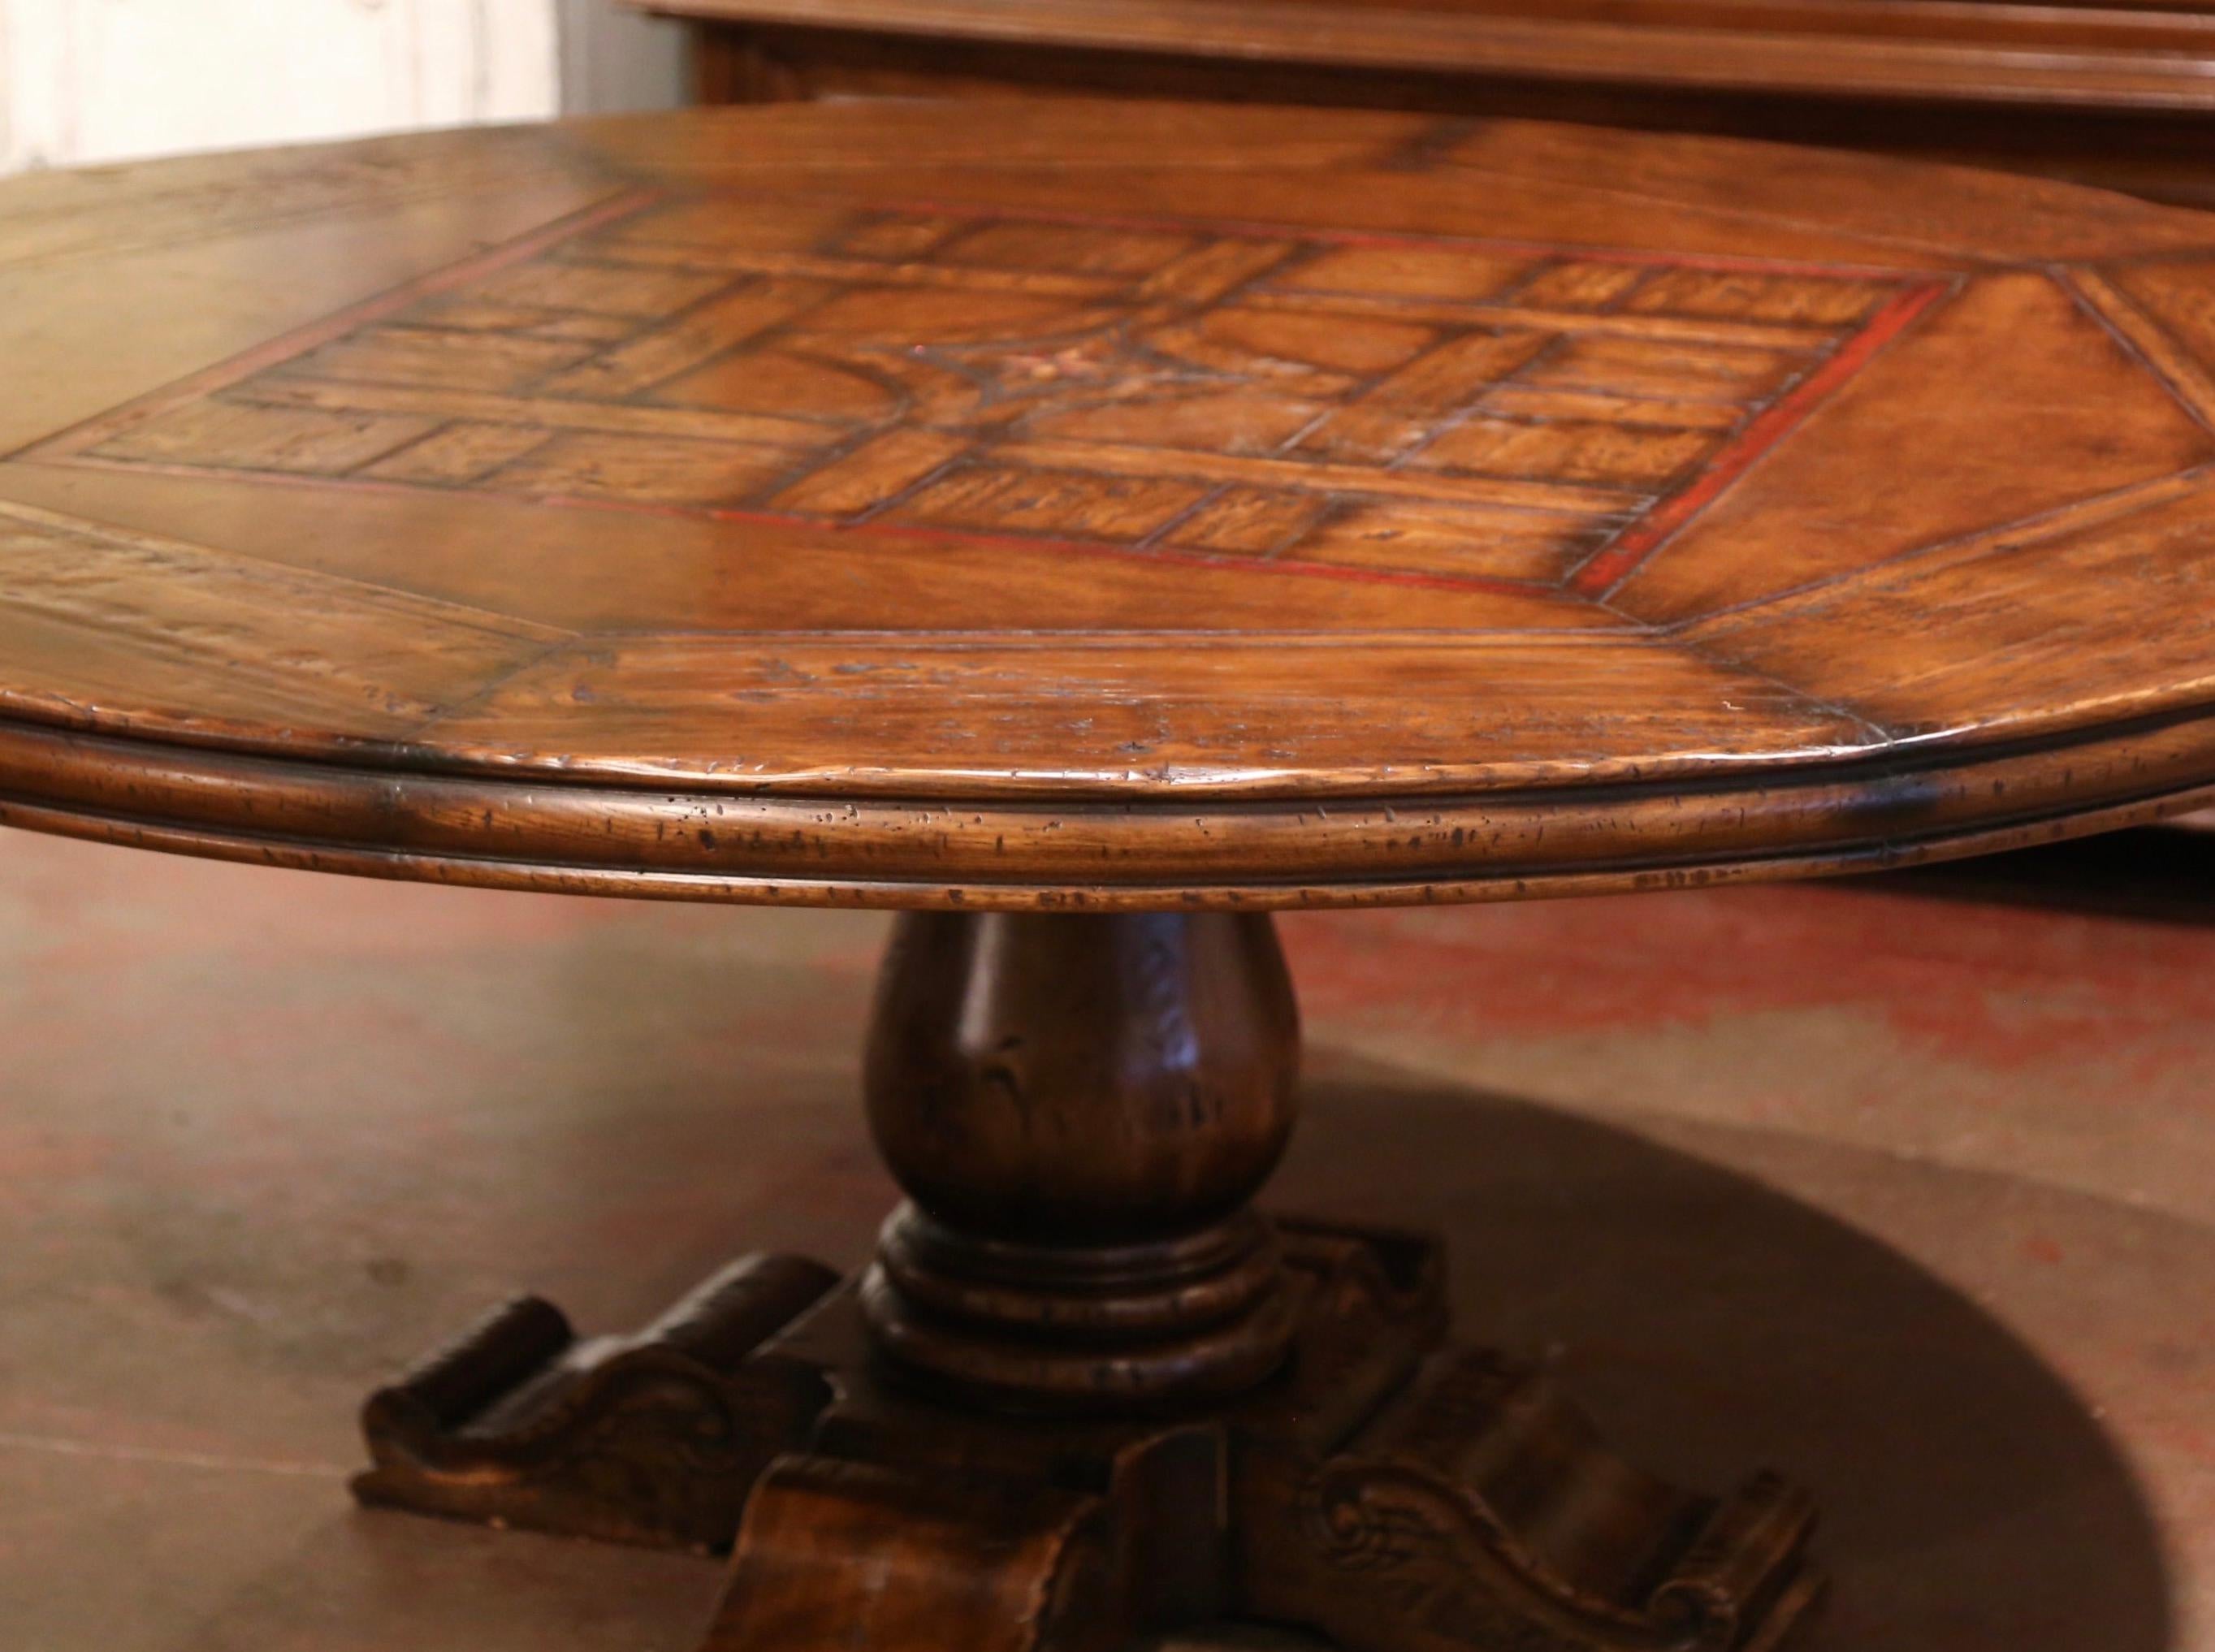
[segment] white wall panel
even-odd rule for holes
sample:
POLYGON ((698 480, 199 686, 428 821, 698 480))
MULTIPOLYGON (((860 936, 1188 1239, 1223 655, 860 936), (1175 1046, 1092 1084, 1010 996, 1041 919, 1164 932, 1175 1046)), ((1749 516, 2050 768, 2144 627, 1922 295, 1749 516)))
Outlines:
POLYGON ((556 0, 0 0, 0 168, 69 163, 485 120, 543 118, 560 107, 561 70, 556 0))

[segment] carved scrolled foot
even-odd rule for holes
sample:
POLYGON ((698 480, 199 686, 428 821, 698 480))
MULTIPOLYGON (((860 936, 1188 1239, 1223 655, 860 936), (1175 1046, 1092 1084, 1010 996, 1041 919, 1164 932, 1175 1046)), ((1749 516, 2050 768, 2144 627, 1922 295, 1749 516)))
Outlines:
POLYGON ((1126 1626, 1119 1600, 1108 1504, 1103 1498, 1042 1483, 954 1471, 892 1467, 802 1456, 779 1461, 758 1483, 739 1539, 730 1591, 701 1652, 801 1652, 833 1644, 870 1649, 956 1648, 961 1652, 1114 1652, 1126 1626))
POLYGON ((714 1551, 730 1545, 749 1490, 772 1459, 800 1444, 830 1396, 819 1373, 750 1356, 837 1286, 838 1274, 798 1257, 757 1256, 736 1261, 635 1336, 580 1341, 560 1311, 538 1297, 515 1300, 365 1403, 362 1424, 374 1466, 357 1477, 353 1489, 365 1504, 617 1542, 714 1551))
POLYGON ((1758 1476, 1724 1500, 1690 1494, 1647 1475, 1606 1450, 1588 1422, 1541 1373, 1481 1352, 1439 1354, 1411 1385, 1328 1458, 1303 1474, 1261 1476, 1242 1503, 1250 1612, 1319 1631, 1351 1652, 1759 1652, 1776 1647, 1820 1594, 1820 1578, 1803 1563, 1815 1513, 1808 1495, 1770 1475, 1758 1476))

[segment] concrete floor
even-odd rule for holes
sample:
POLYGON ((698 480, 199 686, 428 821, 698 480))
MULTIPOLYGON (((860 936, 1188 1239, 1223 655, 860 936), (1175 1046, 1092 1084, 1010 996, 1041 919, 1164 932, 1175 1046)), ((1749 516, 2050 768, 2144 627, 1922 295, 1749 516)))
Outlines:
MULTIPOLYGON (((1820 1489, 1836 1592, 1809 1652, 2215 1652, 2215 929, 1980 906, 1841 885, 1288 921, 1310 1024, 1310 1113, 1277 1202, 1445 1228, 1465 1331, 1553 1357, 1619 1440, 1669 1473, 1716 1486, 1770 1465, 1820 1489)), ((549 1293, 593 1330, 636 1323, 733 1251, 765 1245, 856 1259, 890 1199, 852 1102, 856 1037, 881 924, 869 917, 622 905, 366 883, 181 861, 0 832, 0 1649, 35 1652, 687 1652, 718 1584, 713 1563, 427 1524, 349 1506, 353 1409, 367 1388, 520 1284, 549 1293)))

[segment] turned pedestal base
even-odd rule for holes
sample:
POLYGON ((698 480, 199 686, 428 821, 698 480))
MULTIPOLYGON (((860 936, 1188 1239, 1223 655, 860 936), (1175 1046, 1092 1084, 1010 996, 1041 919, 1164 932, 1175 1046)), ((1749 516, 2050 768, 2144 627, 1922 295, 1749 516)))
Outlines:
POLYGON ((906 919, 879 999, 867 1087, 875 1134, 913 1201, 888 1222, 875 1263, 849 1280, 790 1257, 743 1260, 635 1336, 583 1342, 544 1301, 518 1301, 370 1403, 365 1422, 376 1465, 356 1483, 365 1502, 611 1540, 731 1550, 732 1575, 706 1652, 931 1648, 953 1652, 1107 1652, 1146 1633, 1237 1618, 1311 1630, 1352 1652, 1757 1652, 1776 1646, 1819 1587, 1802 1557, 1813 1514, 1806 1495, 1765 1475, 1720 1500, 1670 1487, 1611 1455, 1541 1373, 1445 1345, 1441 1256, 1422 1237, 1261 1218, 1247 1205, 1289 1134, 1297 1018, 1272 931, 1258 918, 906 919))

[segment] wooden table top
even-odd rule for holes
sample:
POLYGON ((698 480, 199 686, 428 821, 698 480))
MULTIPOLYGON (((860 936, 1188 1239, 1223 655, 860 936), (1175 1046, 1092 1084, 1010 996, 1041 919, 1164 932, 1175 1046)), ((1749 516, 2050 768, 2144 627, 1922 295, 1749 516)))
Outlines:
POLYGON ((1881 864, 2150 818, 2215 778, 2215 219, 2032 181, 1716 141, 1414 117, 1078 102, 786 107, 457 134, 11 180, 0 205, 0 820, 160 846, 390 875, 683 897, 913 905, 1258 906, 1481 898, 1881 864))

